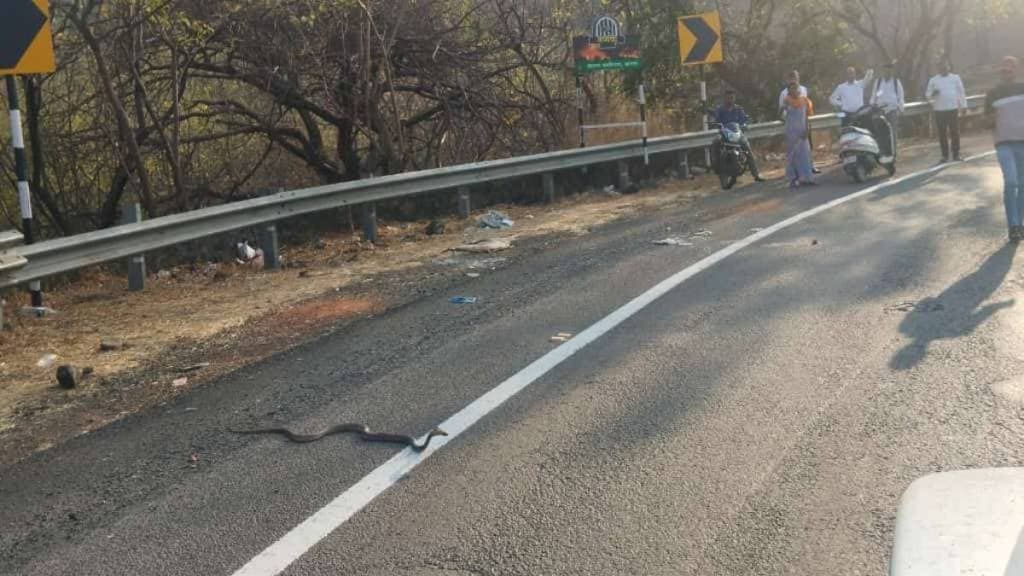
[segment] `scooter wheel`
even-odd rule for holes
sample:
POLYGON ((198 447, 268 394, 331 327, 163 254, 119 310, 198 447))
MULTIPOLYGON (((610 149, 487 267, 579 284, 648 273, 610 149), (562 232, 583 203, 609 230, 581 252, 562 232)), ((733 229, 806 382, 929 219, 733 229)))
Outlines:
POLYGON ((866 181, 867 177, 867 172, 864 166, 860 162, 849 172, 856 183, 862 183, 866 181))

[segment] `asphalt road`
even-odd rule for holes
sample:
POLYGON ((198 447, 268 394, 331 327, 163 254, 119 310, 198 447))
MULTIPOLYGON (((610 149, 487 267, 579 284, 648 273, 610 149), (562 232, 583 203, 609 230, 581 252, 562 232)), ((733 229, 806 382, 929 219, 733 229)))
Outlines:
MULTIPOLYGON (((1016 379, 1024 366, 1024 308, 1016 302, 1024 284, 1015 250, 1005 244, 999 170, 990 158, 887 187, 803 220, 703 270, 572 355, 440 449, 285 569, 287 575, 682 574, 885 574, 897 498, 910 481, 931 471, 1023 464, 1024 383, 1016 379)), ((717 195, 700 206, 612 224, 582 238, 547 238, 520 246, 506 266, 475 280, 433 287, 417 300, 196 390, 168 406, 133 417, 0 471, 0 574, 135 574, 230 575, 400 451, 339 436, 301 447, 276 438, 232 436, 225 428, 278 422, 311 430, 342 421, 363 421, 380 430, 426 432, 556 347, 548 338, 559 332, 580 333, 652 286, 754 232, 859 189, 833 173, 822 186, 791 193, 778 183, 717 195), (670 235, 692 236, 693 246, 658 247, 651 242, 670 235), (454 306, 446 298, 460 293, 480 297, 477 305, 454 306)), ((922 153, 904 163, 906 171, 924 168, 929 160, 922 153)))

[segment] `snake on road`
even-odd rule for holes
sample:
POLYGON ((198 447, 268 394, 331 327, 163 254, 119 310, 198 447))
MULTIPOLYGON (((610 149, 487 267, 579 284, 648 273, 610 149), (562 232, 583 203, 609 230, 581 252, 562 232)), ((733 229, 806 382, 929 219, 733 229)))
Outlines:
POLYGON ((372 432, 366 425, 350 423, 334 425, 317 433, 302 434, 283 427, 238 430, 233 428, 229 431, 239 434, 282 434, 294 443, 307 443, 314 442, 330 435, 345 433, 351 433, 358 434, 364 441, 401 444, 405 445, 417 452, 424 451, 435 436, 447 436, 448 434, 442 430, 436 428, 429 433, 422 443, 418 443, 411 435, 372 432))

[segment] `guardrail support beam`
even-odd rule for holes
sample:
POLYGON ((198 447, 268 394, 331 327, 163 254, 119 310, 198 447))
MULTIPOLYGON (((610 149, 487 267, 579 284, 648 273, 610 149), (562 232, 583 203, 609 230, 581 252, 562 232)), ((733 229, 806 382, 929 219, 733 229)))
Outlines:
POLYGON ((630 185, 630 181, 629 164, 625 161, 621 160, 617 162, 617 185, 620 191, 626 190, 630 185))
POLYGON ((279 243, 276 224, 271 224, 260 229, 258 240, 263 253, 264 263, 264 270, 275 271, 280 268, 279 243))
POLYGON ((376 212, 376 208, 374 204, 366 204, 360 207, 361 213, 361 225, 364 239, 375 244, 378 240, 378 230, 376 212))
MULTIPOLYGON (((135 292, 144 290, 145 286, 146 267, 144 254, 130 256, 128 263, 128 287, 129 291, 135 292)), ((142 222, 142 209, 138 202, 122 207, 121 220, 121 224, 127 224, 142 222)))
POLYGON ((553 203, 556 199, 556 194, 554 174, 549 172, 542 175, 542 184, 544 199, 544 203, 553 203))
POLYGON ((472 208, 471 203, 470 187, 461 187, 457 189, 458 207, 457 208, 459 217, 464 219, 469 217, 472 208))
POLYGON ((690 180, 690 170, 688 160, 688 154, 686 150, 678 150, 676 153, 676 164, 675 168, 679 175, 680 179, 686 180, 690 180))

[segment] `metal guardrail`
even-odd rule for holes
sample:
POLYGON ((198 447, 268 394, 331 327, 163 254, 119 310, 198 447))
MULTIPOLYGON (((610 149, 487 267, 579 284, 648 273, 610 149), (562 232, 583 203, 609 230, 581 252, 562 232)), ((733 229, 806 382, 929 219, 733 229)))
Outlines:
MULTIPOLYGON (((453 190, 483 183, 538 175, 643 157, 644 151, 639 140, 628 142, 475 163, 283 192, 267 196, 33 244, 11 248, 0 248, 0 282, 2 288, 235 230, 267 224, 292 217, 336 208, 399 198, 425 193, 453 190)), ((718 132, 708 131, 649 139, 648 147, 649 154, 659 154, 704 148, 712 144, 718 132)), ((783 135, 783 126, 781 121, 751 125, 747 133, 751 139, 783 135)), ((813 129, 828 129, 840 126, 840 120, 833 114, 812 117, 813 129)), ((928 103, 914 103, 906 107, 905 116, 925 114, 932 109, 928 103)), ((970 109, 976 113, 983 105, 983 96, 969 98, 970 109)))
MULTIPOLYGON (((13 230, 0 232, 0 274, 7 270, 12 270, 20 268, 27 264, 27 260, 22 256, 16 253, 12 249, 23 243, 23 237, 21 233, 13 230)), ((0 322, 0 328, 2 328, 2 322, 0 322)))

